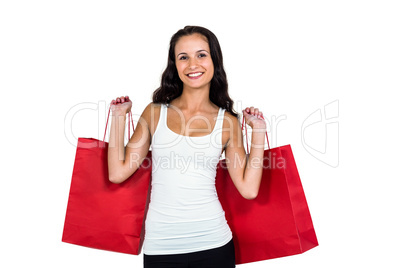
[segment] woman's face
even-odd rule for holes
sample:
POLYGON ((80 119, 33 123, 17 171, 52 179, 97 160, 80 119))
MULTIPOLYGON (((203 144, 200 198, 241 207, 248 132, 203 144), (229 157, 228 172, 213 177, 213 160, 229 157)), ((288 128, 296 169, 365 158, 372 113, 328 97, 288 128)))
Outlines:
POLYGON ((196 33, 188 36, 181 37, 177 42, 175 48, 175 59, 177 71, 180 78, 183 83, 183 87, 198 89, 209 87, 214 73, 214 68, 207 39, 202 35, 196 33))

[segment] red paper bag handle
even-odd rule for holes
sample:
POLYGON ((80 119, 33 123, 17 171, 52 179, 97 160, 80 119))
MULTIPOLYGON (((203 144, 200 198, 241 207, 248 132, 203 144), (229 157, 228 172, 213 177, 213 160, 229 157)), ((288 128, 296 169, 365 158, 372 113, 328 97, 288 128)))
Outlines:
MULTIPOLYGON (((129 140, 131 136, 130 135, 130 122, 131 120, 132 129, 133 127, 133 132, 135 131, 134 126, 131 110, 128 114, 129 121, 128 130, 128 138, 129 140)), ((103 140, 103 142, 105 141, 105 137, 107 132, 108 123, 110 114, 111 107, 110 105, 108 113, 107 120, 106 124, 105 129, 103 140)))
MULTIPOLYGON (((243 115, 242 126, 242 132, 244 127, 245 130, 246 138, 247 151, 247 154, 249 154, 248 138, 247 130, 247 126, 245 122, 245 118, 243 115)), ((270 149, 269 141, 267 131, 265 132, 266 136, 267 144, 268 145, 268 149, 270 149)), ((263 116, 262 117, 265 121, 265 118, 263 116)))

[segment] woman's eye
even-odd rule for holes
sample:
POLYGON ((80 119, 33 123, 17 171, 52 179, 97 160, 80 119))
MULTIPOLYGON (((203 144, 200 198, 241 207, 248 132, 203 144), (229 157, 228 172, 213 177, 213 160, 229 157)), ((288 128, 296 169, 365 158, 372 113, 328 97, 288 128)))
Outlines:
POLYGON ((199 53, 199 57, 206 57, 206 54, 201 53, 200 55, 199 53))
POLYGON ((184 60, 188 58, 186 56, 182 56, 178 59, 180 60, 184 60))

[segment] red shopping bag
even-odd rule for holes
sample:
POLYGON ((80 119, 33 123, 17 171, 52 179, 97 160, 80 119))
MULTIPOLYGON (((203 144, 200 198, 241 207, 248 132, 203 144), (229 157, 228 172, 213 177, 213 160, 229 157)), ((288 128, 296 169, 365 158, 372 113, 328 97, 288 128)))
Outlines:
MULTIPOLYGON (((293 154, 290 145, 270 149, 268 144, 268 150, 264 151, 263 173, 258 196, 252 200, 248 200, 242 197, 234 185, 226 167, 225 159, 221 160, 217 168, 216 187, 219 199, 225 212, 226 218, 233 234, 235 249, 236 264, 246 263, 293 255, 302 253, 318 245, 317 239, 293 154)), ((243 127, 245 127, 244 118, 243 119, 243 127)), ((266 132, 267 142, 268 137, 266 132)))
POLYGON ((149 199, 150 184, 152 167, 150 151, 140 167, 131 177, 121 184, 114 184, 109 181, 107 159, 108 143, 93 138, 79 138, 76 153, 68 202, 62 239, 63 242, 94 248, 136 255, 140 254, 144 236, 144 225, 149 199))

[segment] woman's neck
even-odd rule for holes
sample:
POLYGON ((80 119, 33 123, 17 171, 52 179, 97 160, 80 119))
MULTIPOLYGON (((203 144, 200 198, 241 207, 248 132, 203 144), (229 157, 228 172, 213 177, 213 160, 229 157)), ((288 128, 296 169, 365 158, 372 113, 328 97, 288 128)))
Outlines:
POLYGON ((199 111, 207 111, 213 108, 217 107, 210 101, 209 96, 209 90, 201 89, 185 89, 184 87, 182 94, 171 102, 171 104, 181 109, 181 110, 185 110, 191 113, 199 111))

